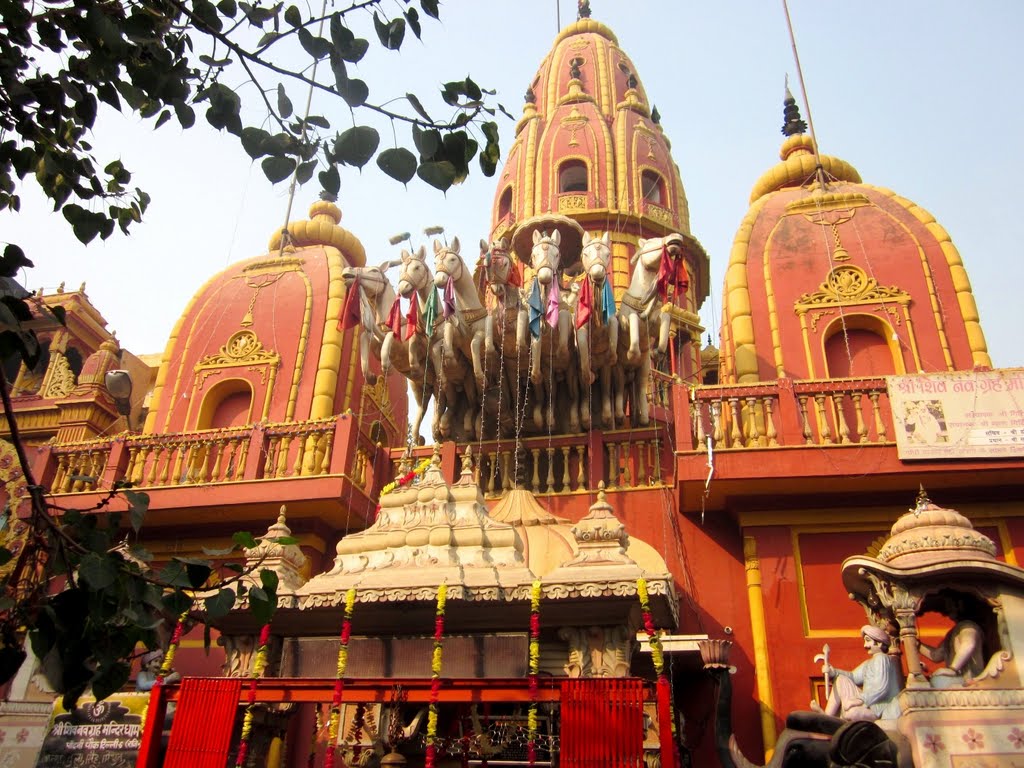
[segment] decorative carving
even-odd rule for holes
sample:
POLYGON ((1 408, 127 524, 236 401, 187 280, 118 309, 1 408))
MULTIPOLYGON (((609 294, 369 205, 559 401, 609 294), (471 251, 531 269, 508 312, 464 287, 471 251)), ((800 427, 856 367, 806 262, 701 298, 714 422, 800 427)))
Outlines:
POLYGON ((673 213, 668 209, 645 200, 644 204, 643 213, 650 218, 663 224, 669 227, 673 222, 673 213))
MULTIPOLYGON (((286 522, 286 507, 282 505, 276 522, 269 527, 265 535, 259 539, 255 548, 245 550, 247 570, 254 574, 260 570, 267 569, 277 573, 279 580, 279 591, 295 591, 307 581, 302 573, 308 560, 299 547, 294 544, 278 544, 278 539, 291 537, 292 533, 286 522)), ((252 578, 253 583, 259 587, 258 578, 252 578)))
POLYGON ((571 529, 579 548, 578 553, 562 567, 568 567, 585 564, 608 563, 635 565, 634 561, 625 553, 628 539, 624 524, 617 519, 610 504, 606 500, 603 481, 598 490, 598 499, 590 508, 588 514, 571 529))
POLYGON ((197 369, 204 368, 260 364, 278 366, 281 357, 275 352, 265 349, 253 331, 247 329, 243 329, 233 333, 216 354, 210 355, 202 359, 197 365, 197 369))
POLYGON ((77 384, 74 372, 71 369, 66 356, 61 352, 51 349, 49 369, 46 375, 46 381, 42 397, 56 399, 68 396, 77 384))
POLYGON ((868 276, 862 268, 851 265, 845 265, 832 269, 816 291, 803 294, 796 303, 797 312, 806 311, 808 307, 832 304, 843 305, 858 303, 885 302, 909 303, 910 295, 896 286, 885 287, 879 286, 876 279, 868 276))
POLYGON ((588 199, 586 194, 563 194, 558 197, 558 209, 560 213, 575 211, 584 210, 588 207, 588 199))
POLYGON ((563 668, 569 677, 623 677, 629 674, 630 661, 636 644, 635 637, 626 626, 620 625, 613 627, 563 627, 558 631, 559 638, 565 641, 568 647, 568 659, 563 668))

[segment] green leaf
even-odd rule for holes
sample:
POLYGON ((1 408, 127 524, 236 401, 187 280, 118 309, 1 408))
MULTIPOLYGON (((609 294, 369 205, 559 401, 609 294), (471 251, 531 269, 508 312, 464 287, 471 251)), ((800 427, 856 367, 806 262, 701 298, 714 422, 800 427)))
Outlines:
POLYGON ((243 531, 233 533, 232 538, 233 542, 240 548, 245 549, 252 549, 257 546, 257 542, 250 532, 243 531))
POLYGON ((100 669, 91 682, 92 693, 97 700, 102 700, 119 691, 128 681, 130 674, 130 666, 126 663, 118 661, 100 669))
POLYGON ((334 154, 339 162, 361 168, 373 157, 379 145, 379 134, 374 128, 366 126, 356 126, 343 132, 336 140, 334 146, 334 154))
POLYGON ((420 160, 424 161, 433 159, 442 142, 441 135, 437 129, 421 130, 418 125, 414 124, 412 128, 413 140, 416 147, 420 153, 420 160))
POLYGON ((306 124, 324 129, 330 129, 330 122, 324 117, 316 115, 310 115, 303 119, 306 124))
POLYGON ((255 160, 267 153, 266 144, 271 138, 269 133, 259 128, 251 127, 247 127, 242 130, 240 138, 243 148, 250 157, 255 160))
POLYGON ((383 151, 377 158, 377 164, 384 173, 406 185, 415 175, 418 163, 413 153, 407 149, 400 147, 383 151))
POLYGON ((276 183, 286 179, 292 174, 296 166, 296 161, 294 158, 278 156, 272 156, 264 159, 261 164, 263 171, 266 176, 272 183, 276 183))
POLYGON ((248 591, 250 609, 259 624, 262 625, 269 623, 276 608, 277 600, 276 595, 270 595, 262 588, 258 587, 254 587, 248 591))
POLYGON ((290 5, 286 10, 284 14, 284 20, 291 26, 296 28, 302 26, 302 16, 298 7, 294 5, 290 5))
POLYGON ((438 0, 420 0, 420 5, 425 14, 435 19, 439 19, 439 11, 438 7, 439 3, 438 0))
POLYGON ((415 8, 409 8, 405 13, 405 17, 410 27, 417 38, 417 39, 421 39, 421 27, 419 19, 419 15, 415 8))
POLYGON ((346 80, 344 83, 338 83, 338 89, 341 96, 351 108, 356 108, 364 105, 369 95, 368 88, 365 82, 359 79, 354 78, 346 80))
POLYGON ((426 162, 421 164, 417 170, 417 176, 430 185, 442 191, 446 191, 454 182, 457 176, 456 168, 451 162, 445 161, 438 162, 426 162))
POLYGON ((150 500, 149 494, 142 492, 125 489, 122 492, 129 505, 130 511, 130 522, 133 529, 137 534, 142 525, 149 508, 150 500))
POLYGON ((13 554, 10 550, 5 547, 0 547, 0 566, 5 565, 12 560, 13 554))
POLYGON ((416 112, 428 122, 433 122, 429 115, 426 112, 417 96, 411 93, 407 93, 406 97, 410 104, 416 112))
POLYGON ((176 590, 162 596, 161 601, 165 609, 173 615, 177 617, 191 609, 195 600, 180 590, 176 590))
POLYGON ((94 213, 74 204, 67 204, 62 210, 63 216, 71 225, 76 238, 86 245, 103 232, 104 226, 108 219, 102 214, 94 213))
POLYGON ((277 573, 270 569, 265 568, 260 570, 260 578, 264 589, 268 595, 276 594, 276 592, 279 582, 279 577, 277 573))
POLYGON ((195 120, 195 112, 191 107, 183 102, 175 102, 174 107, 179 123, 183 129, 187 129, 193 127, 195 120))
POLYGON ((191 585, 185 564, 177 561, 172 561, 165 566, 157 576, 157 580, 163 584, 171 587, 182 588, 189 588, 191 585))
POLYGON ((109 556, 100 555, 94 552, 90 552, 83 558, 78 570, 78 575, 92 591, 104 590, 111 586, 118 578, 119 569, 116 562, 109 556))
POLYGON ((399 17, 390 21, 383 20, 375 10, 374 15, 374 24, 377 35, 382 45, 391 50, 397 50, 401 47, 404 37, 406 23, 404 18, 399 17))
POLYGON ((323 38, 314 35, 306 28, 304 27, 299 29, 298 34, 299 41, 303 48, 309 55, 318 60, 328 56, 331 50, 331 46, 330 42, 323 38))
POLYGON ((235 595, 233 590, 224 588, 220 590, 216 595, 205 599, 204 604, 208 617, 214 619, 219 618, 227 614, 233 608, 235 601, 235 595))
POLYGON ((25 267, 34 267, 33 262, 27 258, 21 248, 14 244, 8 244, 4 250, 3 256, 0 259, 0 276, 5 277, 12 278, 16 277, 18 272, 25 267))
POLYGON ((293 106, 290 100, 287 96, 283 84, 279 83, 277 89, 277 99, 279 114, 282 119, 286 119, 292 114, 293 106))
POLYGON ((236 15, 238 10, 236 0, 221 0, 217 5, 218 10, 224 15, 229 18, 234 18, 236 15))
POLYGON ((297 183, 304 184, 310 180, 317 164, 316 160, 312 160, 301 164, 298 167, 296 177, 297 183))
POLYGON ((153 554, 141 545, 135 544, 128 547, 128 552, 132 557, 147 563, 153 560, 153 554))
POLYGON ((211 566, 206 564, 201 565, 194 562, 190 562, 185 565, 188 579, 190 585, 194 590, 203 587, 206 583, 212 571, 211 566))
POLYGON ((336 166, 333 165, 325 171, 319 172, 318 178, 325 192, 337 196, 340 190, 340 178, 338 170, 336 166))

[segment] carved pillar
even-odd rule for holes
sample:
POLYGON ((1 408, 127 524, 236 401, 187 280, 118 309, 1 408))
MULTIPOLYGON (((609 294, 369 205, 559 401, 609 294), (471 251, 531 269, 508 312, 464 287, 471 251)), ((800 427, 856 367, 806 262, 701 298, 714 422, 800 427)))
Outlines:
POLYGON ((906 684, 906 688, 926 688, 930 686, 920 659, 918 630, 916 623, 917 614, 921 602, 920 598, 897 587, 892 592, 892 609, 900 629, 900 640, 907 666, 908 674, 906 684))

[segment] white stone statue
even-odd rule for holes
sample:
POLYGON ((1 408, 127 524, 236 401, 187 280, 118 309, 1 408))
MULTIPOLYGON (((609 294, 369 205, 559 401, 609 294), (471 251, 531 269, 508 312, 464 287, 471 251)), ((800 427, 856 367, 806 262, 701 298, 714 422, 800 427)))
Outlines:
MULTIPOLYGON (((872 625, 866 625, 860 628, 869 659, 850 671, 836 669, 826 660, 821 671, 832 683, 831 691, 823 713, 849 720, 873 721, 881 719, 895 719, 901 714, 897 698, 902 688, 902 677, 898 659, 887 654, 892 640, 885 631, 872 625)), ((815 700, 810 707, 817 711, 822 710, 815 700)))
POLYGON ((601 410, 601 426, 611 429, 624 418, 622 387, 623 383, 622 371, 617 364, 619 325, 610 281, 611 261, 610 235, 607 231, 602 237, 591 237, 588 232, 583 235, 581 257, 584 275, 574 307, 574 319, 581 370, 581 420, 584 427, 589 429, 592 424, 589 391, 596 383, 599 388, 598 400, 601 410), (615 418, 613 422, 612 406, 615 402, 615 418))

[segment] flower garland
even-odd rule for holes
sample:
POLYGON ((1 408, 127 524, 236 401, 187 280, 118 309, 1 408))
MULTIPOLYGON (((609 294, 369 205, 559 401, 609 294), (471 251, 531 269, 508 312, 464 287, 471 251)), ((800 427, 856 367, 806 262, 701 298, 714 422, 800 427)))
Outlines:
POLYGON ((347 668, 348 658, 348 648, 351 635, 351 621, 354 610, 356 595, 356 591, 354 587, 348 590, 345 597, 343 618, 333 695, 328 724, 328 742, 324 762, 324 768, 333 768, 340 721, 341 701, 344 685, 344 676, 347 668))
POLYGON ((441 676, 443 656, 443 639, 445 612, 447 593, 447 585, 443 583, 438 587, 437 596, 434 638, 431 665, 432 674, 427 727, 425 768, 435 768, 438 722, 438 703, 441 684, 441 676))
POLYGON ((175 655, 183 634, 184 624, 188 616, 188 611, 184 611, 179 617, 171 636, 169 645, 164 655, 163 661, 156 677, 154 685, 159 686, 163 685, 164 680, 171 672, 175 655))
POLYGON ((268 652, 267 648, 270 635, 270 623, 263 625, 260 633, 258 646, 253 664, 252 675, 249 688, 247 706, 243 721, 238 752, 235 764, 239 768, 244 765, 248 752, 255 710, 257 685, 257 678, 261 677, 266 667, 268 652))
MULTIPOLYGON (((672 704, 670 682, 665 670, 664 654, 660 638, 654 625, 646 580, 642 577, 637 580, 637 593, 641 604, 643 625, 649 640, 652 660, 657 677, 657 696, 659 709, 664 709, 669 721, 672 740, 668 754, 675 755, 676 731, 675 717, 672 704)), ((667 754, 663 744, 662 755, 667 754)))
POLYGON ((541 583, 538 579, 532 583, 531 594, 530 635, 529 648, 529 687, 530 703, 528 713, 528 738, 527 747, 528 763, 531 768, 536 764, 536 740, 538 728, 538 681, 540 654, 539 640, 540 634, 540 618, 539 614, 541 595, 541 583))

